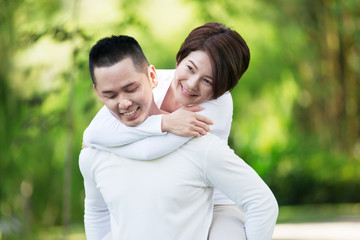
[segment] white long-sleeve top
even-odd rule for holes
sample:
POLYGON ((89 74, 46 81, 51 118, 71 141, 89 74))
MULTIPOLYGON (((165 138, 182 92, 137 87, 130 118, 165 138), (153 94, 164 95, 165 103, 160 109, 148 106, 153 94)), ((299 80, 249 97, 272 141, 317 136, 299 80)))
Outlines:
POLYGON ((87 240, 99 240, 111 231, 112 239, 137 240, 150 239, 183 240, 206 240, 212 217, 213 204, 212 200, 213 188, 215 187, 225 194, 244 210, 245 228, 246 235, 248 240, 271 240, 278 213, 278 206, 275 198, 271 191, 254 170, 250 167, 227 146, 226 142, 214 135, 209 134, 202 137, 192 139, 173 152, 160 158, 148 161, 144 161, 122 158, 112 153, 92 148, 86 148, 81 151, 79 162, 81 171, 85 182, 85 227, 87 240))
MULTIPOLYGON (((161 128, 162 115, 156 115, 148 117, 144 122, 136 127, 128 127, 113 116, 105 106, 97 113, 97 114, 88 127, 84 132, 83 141, 85 145, 112 152, 120 156, 134 159, 145 160, 149 160, 163 156, 175 150, 191 138, 178 136, 171 134, 162 133, 161 128)), ((211 119, 214 124, 210 126, 210 132, 227 141, 230 133, 233 110, 233 103, 231 94, 228 92, 218 98, 198 105, 205 109, 198 113, 211 119)), ((158 84, 153 92, 155 104, 160 108, 163 101, 174 76, 175 70, 157 70, 158 80, 158 84)), ((233 204, 235 203, 215 188, 214 195, 214 204, 233 204)))
MULTIPOLYGON (((180 137, 172 138, 171 141, 164 141, 162 149, 147 147, 142 151, 138 151, 138 145, 128 144, 149 137, 148 143, 152 143, 152 137, 166 134, 161 131, 161 127, 162 115, 156 115, 150 116, 141 124, 135 127, 128 127, 113 116, 104 105, 103 108, 99 111, 85 131, 83 138, 84 143, 88 146, 95 147, 118 147, 110 150, 118 155, 141 160, 148 160, 165 155, 174 150, 190 139, 190 137, 180 137)), ((208 101, 199 105, 205 109, 198 113, 211 119, 214 124, 210 126, 210 132, 227 141, 230 133, 233 110, 233 101, 230 93, 228 91, 217 99, 208 101)), ((155 104, 160 108, 173 78, 175 70, 157 70, 158 80, 158 84, 153 92, 155 104)), ((144 145, 140 142, 139 144, 144 145)))

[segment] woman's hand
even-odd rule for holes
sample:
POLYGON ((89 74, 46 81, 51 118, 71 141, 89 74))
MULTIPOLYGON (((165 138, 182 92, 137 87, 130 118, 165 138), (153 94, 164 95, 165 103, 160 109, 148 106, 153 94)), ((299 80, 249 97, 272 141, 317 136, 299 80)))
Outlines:
POLYGON ((183 107, 177 110, 170 114, 163 115, 162 122, 162 131, 165 132, 165 131, 170 132, 176 135, 185 136, 192 136, 199 137, 203 135, 210 131, 209 125, 212 125, 214 123, 210 119, 206 117, 196 113, 197 112, 202 110, 202 108, 198 106, 192 106, 188 107, 183 107))

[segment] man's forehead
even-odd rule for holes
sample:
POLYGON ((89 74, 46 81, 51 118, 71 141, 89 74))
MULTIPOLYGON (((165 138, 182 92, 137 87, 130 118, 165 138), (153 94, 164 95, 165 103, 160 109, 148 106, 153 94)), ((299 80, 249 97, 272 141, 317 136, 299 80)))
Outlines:
MULTIPOLYGON (((116 91, 123 90, 124 90, 135 87, 139 85, 139 83, 135 81, 133 81, 124 85, 114 86, 116 87, 108 86, 103 86, 100 91, 104 94, 118 92, 116 91)), ((119 81, 121 81, 120 79, 119 81)))
MULTIPOLYGON (((126 64, 116 64, 109 67, 100 67, 94 69, 94 73, 96 81, 98 87, 101 87, 105 89, 114 87, 119 88, 125 88, 135 84, 141 84, 146 81, 149 80, 147 75, 143 72, 139 72, 134 68, 125 63, 126 64)), ((112 89, 107 89, 110 90, 112 89)))

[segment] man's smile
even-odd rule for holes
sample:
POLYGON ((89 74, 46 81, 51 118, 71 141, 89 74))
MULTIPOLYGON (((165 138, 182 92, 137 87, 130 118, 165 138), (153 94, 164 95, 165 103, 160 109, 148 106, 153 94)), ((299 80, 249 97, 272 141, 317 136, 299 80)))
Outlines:
POLYGON ((131 111, 127 112, 120 113, 122 114, 127 117, 128 117, 134 114, 135 112, 136 114, 136 111, 141 107, 137 107, 137 108, 131 111))

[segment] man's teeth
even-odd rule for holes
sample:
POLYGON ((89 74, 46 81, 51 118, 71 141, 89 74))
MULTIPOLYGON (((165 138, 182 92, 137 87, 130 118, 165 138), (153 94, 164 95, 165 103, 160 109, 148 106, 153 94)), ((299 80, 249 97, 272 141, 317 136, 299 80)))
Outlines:
POLYGON ((129 116, 136 112, 137 109, 133 109, 135 110, 125 113, 122 113, 126 116, 129 116))

